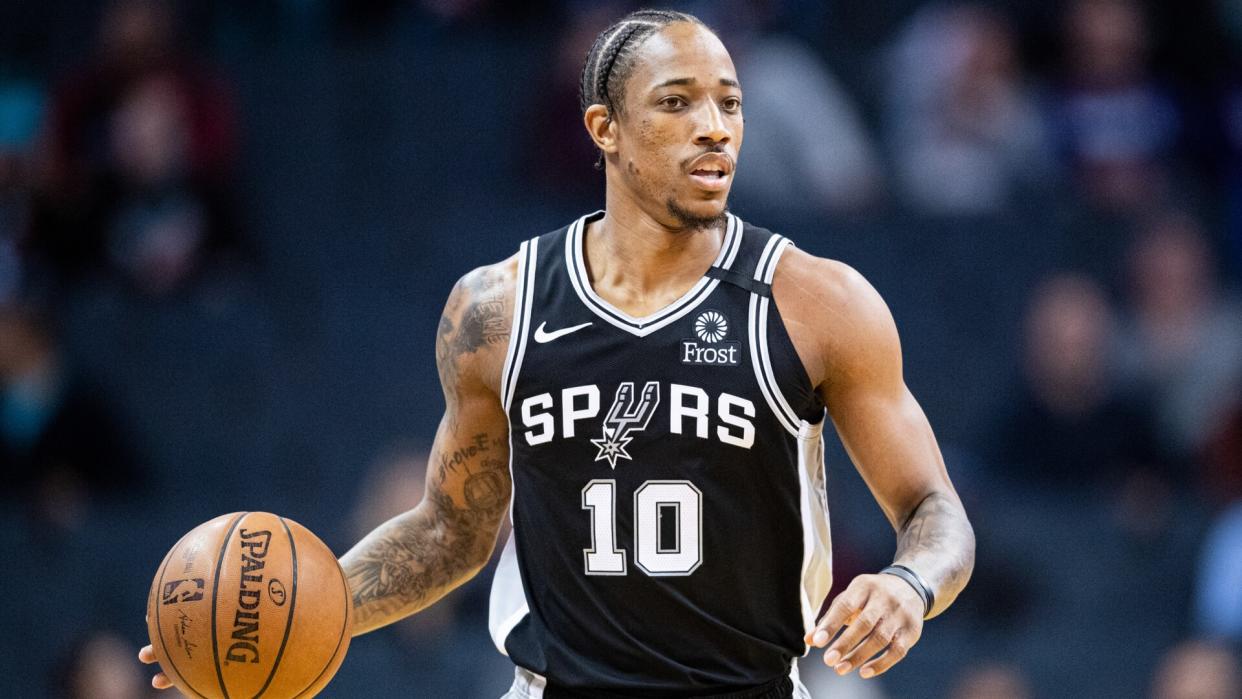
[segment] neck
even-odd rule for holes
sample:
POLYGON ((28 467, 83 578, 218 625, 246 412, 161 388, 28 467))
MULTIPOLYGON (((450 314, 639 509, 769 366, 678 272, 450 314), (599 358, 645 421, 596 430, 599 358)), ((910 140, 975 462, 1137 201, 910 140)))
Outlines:
POLYGON ((700 280, 717 255, 723 240, 723 226, 681 231, 673 231, 645 216, 630 218, 616 215, 610 208, 604 218, 589 227, 584 238, 585 257, 592 286, 598 295, 627 314, 642 318, 657 312, 685 294, 700 280))
POLYGON ((706 226, 685 227, 668 211, 649 212, 613 187, 609 187, 605 217, 589 225, 585 233, 585 257, 592 282, 599 293, 606 289, 626 300, 642 303, 673 293, 672 300, 698 281, 719 253, 726 227, 725 218, 706 226))

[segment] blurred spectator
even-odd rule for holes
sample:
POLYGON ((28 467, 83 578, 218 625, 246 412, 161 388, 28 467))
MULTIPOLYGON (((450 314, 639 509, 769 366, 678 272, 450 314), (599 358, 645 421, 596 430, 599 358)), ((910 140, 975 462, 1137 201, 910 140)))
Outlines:
POLYGON ((1188 641, 1170 650, 1159 664, 1152 684, 1151 699, 1235 699, 1242 694, 1242 678, 1239 674, 1237 660, 1228 649, 1201 641, 1188 641))
POLYGON ((32 518, 72 531, 82 525, 92 498, 122 495, 131 496, 141 474, 112 416, 95 394, 70 372, 58 349, 54 337, 41 318, 30 310, 9 306, 0 308, 0 481, 5 499, 30 509, 32 518))
POLYGON ((31 155, 37 127, 42 117, 44 97, 41 88, 31 81, 0 79, 0 304, 14 300, 23 285, 24 265, 21 248, 29 226, 30 206, 31 155))
POLYGON ((1148 59, 1152 44, 1147 21, 1140 6, 1133 0, 1073 0, 1064 18, 1065 48, 1063 81, 1053 102, 1053 122, 1060 148, 1074 172, 1078 186, 1092 203, 1107 210, 1124 211, 1144 208, 1162 198, 1169 188, 1171 166, 1182 128, 1182 117, 1175 97, 1154 78, 1148 59))
POLYGON ((1023 482, 1058 489, 1077 489, 1117 482, 1137 473, 1160 472, 1161 458, 1151 421, 1142 403, 1117 392, 1108 363, 1114 320, 1102 289, 1091 278, 1065 273, 1044 282, 1035 292, 1026 319, 1023 382, 998 433, 998 465, 1023 482))
POLYGON ((65 699, 134 699, 151 693, 146 676, 147 670, 138 663, 134 646, 109 631, 101 630, 91 635, 75 647, 69 656, 69 662, 56 668, 62 689, 59 696, 65 699))
POLYGON ((206 183, 195 183, 187 171, 186 126, 184 108, 171 81, 155 78, 137 86, 113 114, 111 149, 118 177, 108 195, 113 202, 107 213, 108 226, 104 233, 108 245, 107 256, 112 266, 145 291, 158 294, 173 289, 190 276, 201 263, 213 229, 223 227, 223 203, 206 183))
POLYGON ((1216 504, 1229 503, 1236 500, 1242 502, 1242 398, 1239 398, 1208 442, 1203 454, 1205 473, 1205 495, 1216 504))
POLYGON ((1223 33, 1228 41, 1228 51, 1220 50, 1212 56, 1218 73, 1224 70, 1225 76, 1219 79, 1220 87, 1208 119, 1208 136, 1200 147, 1206 151, 1204 160, 1218 168, 1223 178, 1223 191, 1228 223, 1226 234, 1230 268, 1235 275, 1242 272, 1242 4, 1232 0, 1214 0, 1217 20, 1216 28, 1223 33), (1227 54, 1232 56, 1231 60, 1220 60, 1227 54))
MULTIPOLYGON (((1224 201, 1228 221, 1226 235, 1230 268, 1236 273, 1242 272, 1242 75, 1225 90, 1216 108, 1214 127, 1219 130, 1220 148, 1209 155, 1218 163, 1224 177, 1224 201)), ((1237 15, 1242 18, 1242 11, 1237 15)))
POLYGON ((949 699, 1028 699, 1033 696, 1029 682, 1018 668, 1005 664, 982 664, 967 667, 954 683, 948 695, 949 699))
POLYGON ((598 152, 586 131, 579 105, 579 84, 586 57, 597 35, 626 11, 618 2, 601 2, 571 6, 564 28, 556 34, 557 43, 549 52, 549 63, 544 69, 541 79, 543 84, 532 92, 529 114, 524 121, 530 125, 527 157, 534 178, 553 192, 586 200, 593 196, 602 201, 604 177, 591 168, 598 156, 598 152))
POLYGON ((1132 387, 1153 392, 1162 440, 1184 457, 1201 451, 1208 437, 1222 425, 1225 415, 1242 391, 1242 308, 1223 295, 1217 284, 1215 263, 1205 235, 1195 219, 1181 214, 1164 214, 1154 220, 1129 253, 1129 308, 1121 342, 1123 367, 1132 387))
POLYGON ((347 38, 365 41, 377 39, 409 19, 410 10, 416 11, 418 20, 443 28, 456 29, 470 29, 511 22, 520 22, 529 18, 547 14, 553 0, 535 0, 519 3, 507 3, 494 0, 416 0, 412 2, 404 0, 328 0, 325 4, 331 7, 331 16, 336 29, 343 32, 347 38))
POLYGON ((812 48, 790 34, 766 30, 773 22, 760 9, 771 5, 735 1, 715 9, 723 41, 731 53, 744 95, 745 131, 734 192, 740 201, 780 209, 794 208, 813 213, 856 209, 874 203, 882 192, 880 157, 855 100, 812 48))
POLYGON ((415 507, 424 496, 427 459, 426 451, 403 445, 397 445, 386 451, 369 470, 360 488, 360 494, 353 513, 351 525, 351 534, 354 540, 359 539, 384 522, 415 507))
POLYGON ((887 68, 887 131, 903 195, 919 210, 937 214, 974 214, 1000 211, 1020 197, 1048 186, 1053 161, 1042 117, 1022 75, 1015 36, 1003 17, 991 9, 975 5, 931 5, 917 12, 891 48, 887 68))
POLYGON ((185 56, 174 32, 174 18, 167 4, 145 0, 120 0, 108 8, 101 27, 99 56, 83 72, 62 86, 53 96, 31 242, 60 277, 72 278, 83 273, 111 269, 148 293, 161 294, 178 288, 203 266, 206 255, 235 246, 233 223, 228 220, 229 176, 234 157, 234 117, 226 92, 219 82, 185 56))
POLYGON ((1194 608, 1196 631, 1206 637, 1229 641, 1235 644, 1242 644, 1242 499, 1220 514, 1208 533, 1203 548, 1196 584, 1194 608))

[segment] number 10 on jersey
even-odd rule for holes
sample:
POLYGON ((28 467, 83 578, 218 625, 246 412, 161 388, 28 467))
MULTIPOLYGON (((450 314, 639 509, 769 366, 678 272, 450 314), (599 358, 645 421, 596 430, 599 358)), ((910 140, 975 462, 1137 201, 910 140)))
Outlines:
MULTIPOLYGON (((702 562, 702 493, 687 480, 647 480, 635 491, 633 497, 634 560, 636 565, 649 576, 684 576, 693 573, 702 562)), ((618 547, 616 528, 616 481, 612 479, 597 479, 589 482, 582 491, 582 508, 590 512, 591 530, 591 548, 584 549, 586 575, 627 575, 627 551, 618 547)))

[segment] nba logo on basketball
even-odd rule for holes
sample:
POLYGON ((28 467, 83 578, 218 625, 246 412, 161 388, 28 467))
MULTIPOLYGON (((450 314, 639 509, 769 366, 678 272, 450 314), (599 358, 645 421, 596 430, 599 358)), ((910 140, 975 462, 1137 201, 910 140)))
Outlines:
POLYGON ((694 331, 698 340, 682 340, 680 348, 680 360, 682 364, 735 366, 739 364, 740 345, 739 341, 725 341, 729 328, 729 324, 725 316, 718 311, 708 310, 698 315, 694 323, 694 331))
POLYGON ((161 596, 163 605, 168 605, 196 601, 203 599, 204 579, 199 578, 175 580, 165 583, 161 596))

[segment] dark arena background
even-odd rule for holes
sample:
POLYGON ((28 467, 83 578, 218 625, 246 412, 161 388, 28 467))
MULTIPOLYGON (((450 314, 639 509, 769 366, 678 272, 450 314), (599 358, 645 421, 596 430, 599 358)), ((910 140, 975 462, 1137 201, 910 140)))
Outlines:
MULTIPOLYGON (((0 696, 105 699, 155 696, 135 652, 145 641, 145 593, 163 554, 189 528, 227 511, 268 510, 302 522, 340 554, 380 521, 414 505, 442 402, 433 361, 436 320, 454 280, 472 267, 512 255, 521 241, 602 206, 603 180, 577 110, 577 72, 596 32, 634 6, 630 2, 458 0, 87 2, 6 0, 0 8, 0 544, 4 568, 0 631, 0 696)), ((862 271, 888 300, 902 334, 907 380, 929 415, 979 538, 975 576, 955 607, 930 623, 907 660, 877 680, 837 679, 810 655, 802 673, 817 698, 1241 697, 1237 650, 1242 639, 1242 305, 1242 6, 1235 2, 1095 0, 967 2, 769 0, 672 3, 716 28, 733 55, 746 97, 747 128, 731 210, 862 271)), ((486 636, 488 570, 427 613, 357 640, 324 697, 499 697, 513 673, 486 636)), ((837 585, 891 562, 893 533, 835 440, 827 457, 837 585)))

